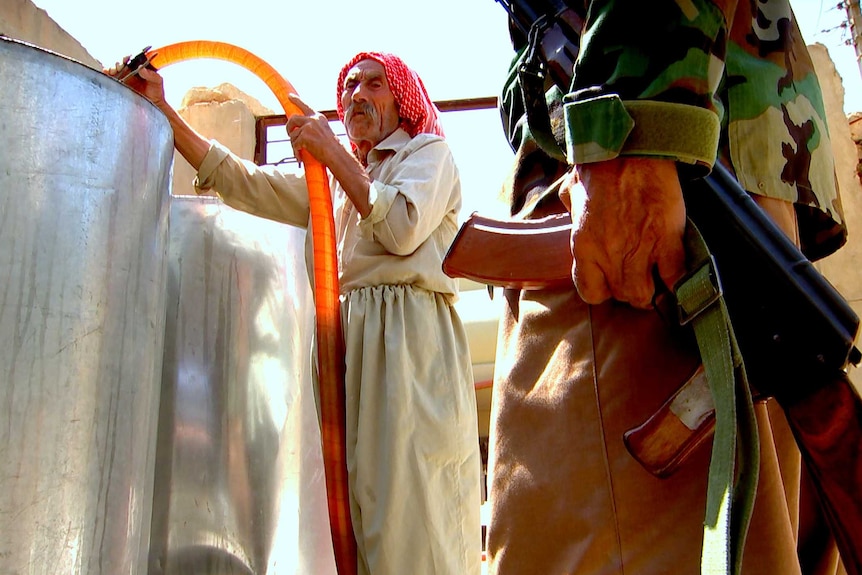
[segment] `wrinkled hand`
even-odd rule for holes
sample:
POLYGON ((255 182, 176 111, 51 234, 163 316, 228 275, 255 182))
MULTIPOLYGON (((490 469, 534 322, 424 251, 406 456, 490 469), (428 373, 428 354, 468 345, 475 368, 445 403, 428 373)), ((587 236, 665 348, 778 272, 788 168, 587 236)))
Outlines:
POLYGON ((287 98, 300 109, 301 114, 295 114, 288 117, 286 128, 296 157, 301 160, 302 151, 307 151, 322 164, 328 166, 332 163, 335 147, 343 149, 343 145, 332 130, 328 120, 324 115, 315 111, 306 104, 296 94, 289 94, 287 98))
MULTIPOLYGON (((133 77, 128 78, 124 83, 145 97, 158 107, 165 105, 165 95, 162 77, 156 72, 144 67, 133 77)), ((117 63, 111 68, 103 70, 104 73, 113 77, 124 76, 129 71, 123 69, 132 56, 125 56, 122 61, 117 63)))
POLYGON ((675 163, 671 160, 636 158, 618 158, 613 160, 579 165, 563 182, 560 195, 572 214, 573 225, 571 240, 574 259, 572 275, 576 287, 584 302, 598 304, 612 298, 642 309, 650 308, 656 288, 652 273, 655 267, 664 284, 671 287, 685 274, 685 255, 682 241, 686 222, 684 201, 675 163), (576 202, 579 180, 583 187, 582 200, 576 202))

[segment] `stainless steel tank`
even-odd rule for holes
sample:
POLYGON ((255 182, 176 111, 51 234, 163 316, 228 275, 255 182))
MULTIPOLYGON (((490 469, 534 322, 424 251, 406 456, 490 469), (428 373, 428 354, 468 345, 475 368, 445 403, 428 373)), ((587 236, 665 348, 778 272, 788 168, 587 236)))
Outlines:
POLYGON ((0 37, 0 574, 145 574, 152 504, 156 432, 164 336, 166 260, 172 132, 164 116, 150 103, 112 79, 77 62, 27 44, 0 37))
POLYGON ((151 575, 334 575, 335 569, 328 521, 319 428, 312 385, 313 303, 304 257, 305 231, 231 209, 213 197, 176 196, 172 199, 164 369, 152 535, 151 575))

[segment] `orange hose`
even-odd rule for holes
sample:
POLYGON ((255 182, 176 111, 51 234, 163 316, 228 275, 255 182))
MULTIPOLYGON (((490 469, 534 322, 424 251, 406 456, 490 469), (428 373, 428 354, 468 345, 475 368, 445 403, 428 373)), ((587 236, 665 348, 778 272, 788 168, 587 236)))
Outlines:
MULTIPOLYGON (((346 459, 346 422, 344 379, 344 348, 340 311, 335 232, 332 201, 325 168, 309 154, 303 156, 305 176, 309 191, 313 248, 315 308, 316 314, 321 430, 328 505, 337 570, 340 575, 352 575, 356 573, 356 544, 350 516, 346 459)), ((169 45, 149 51, 147 56, 153 56, 152 64, 158 68, 190 59, 207 58, 224 60, 240 65, 264 81, 283 107, 286 115, 301 114, 300 110, 289 99, 287 94, 298 93, 273 67, 245 49, 226 43, 211 41, 189 41, 169 45)))

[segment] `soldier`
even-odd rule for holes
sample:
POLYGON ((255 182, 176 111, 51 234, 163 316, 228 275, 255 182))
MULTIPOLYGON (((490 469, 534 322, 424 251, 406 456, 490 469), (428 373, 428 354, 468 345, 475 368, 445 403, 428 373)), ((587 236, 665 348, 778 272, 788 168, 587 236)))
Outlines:
MULTIPOLYGON (((554 134, 531 132, 517 72, 529 54, 523 37, 513 32, 516 55, 502 97, 504 131, 517 155, 508 191, 512 216, 531 218, 571 211, 573 222, 573 289, 507 290, 498 347, 491 421, 489 558, 491 575, 699 573, 710 449, 705 444, 670 478, 658 479, 646 471, 624 448, 623 434, 647 419, 699 366, 698 350, 652 310, 657 276, 670 287, 685 274, 684 232, 687 220, 681 181, 705 175, 717 161, 731 170, 757 202, 813 261, 838 249, 846 239, 819 85, 788 0, 737 2, 696 0, 689 2, 567 2, 583 19, 580 48, 568 95, 549 88, 552 130, 566 133, 563 148, 553 148, 554 134)), ((772 400, 755 404, 760 450, 760 476, 741 570, 753 574, 835 573, 840 566, 835 546, 821 528, 797 448, 782 411, 772 400)))

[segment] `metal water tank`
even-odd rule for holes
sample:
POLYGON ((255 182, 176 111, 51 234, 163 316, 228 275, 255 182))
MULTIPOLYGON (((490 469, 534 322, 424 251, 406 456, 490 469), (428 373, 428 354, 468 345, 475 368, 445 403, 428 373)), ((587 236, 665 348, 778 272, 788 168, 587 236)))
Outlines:
POLYGON ((157 421, 163 353, 170 171, 173 148, 172 132, 165 117, 146 100, 114 80, 75 61, 31 45, 0 37, 0 574, 145 574, 150 537, 157 421))
POLYGON ((230 208, 212 196, 173 196, 171 207, 164 367, 149 575, 336 575, 328 518, 320 431, 312 382, 314 329, 313 300, 305 262, 306 231, 230 208))

